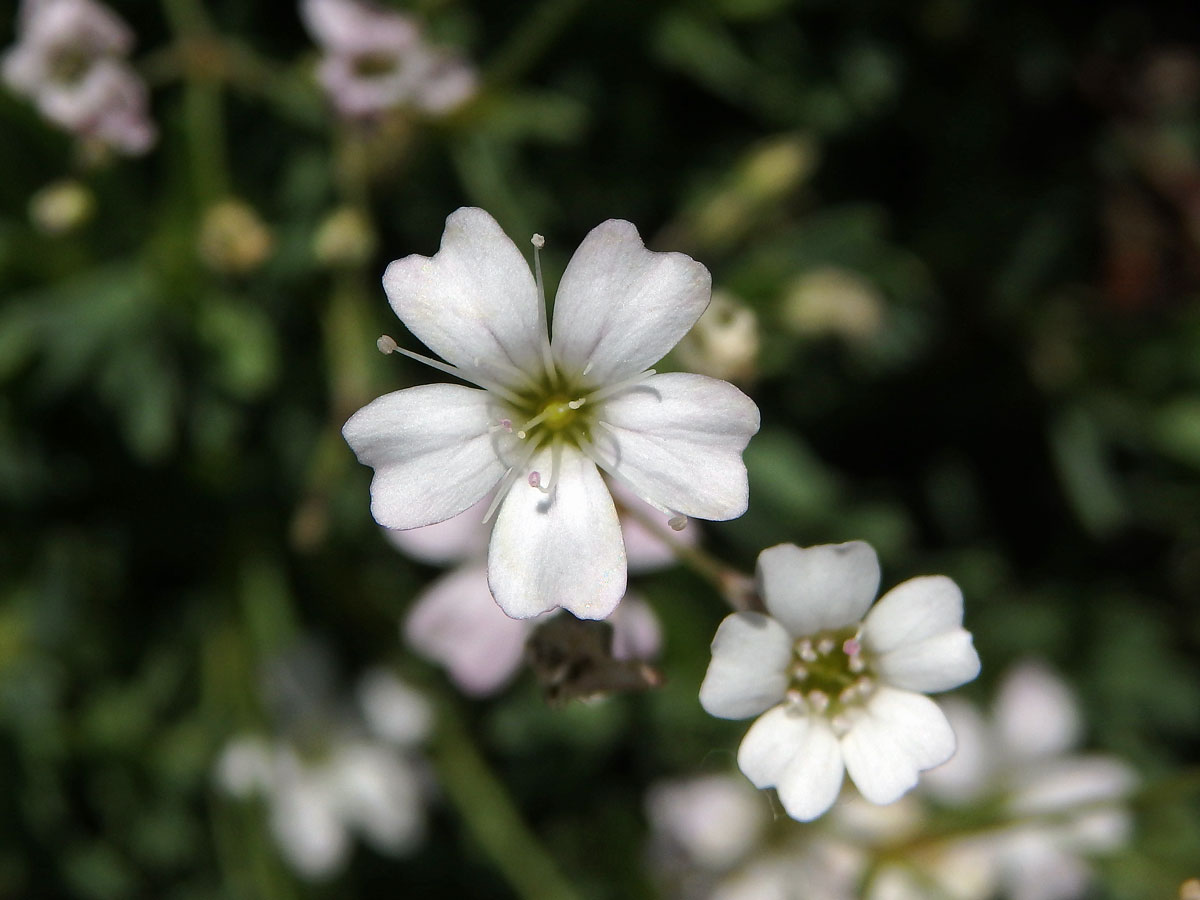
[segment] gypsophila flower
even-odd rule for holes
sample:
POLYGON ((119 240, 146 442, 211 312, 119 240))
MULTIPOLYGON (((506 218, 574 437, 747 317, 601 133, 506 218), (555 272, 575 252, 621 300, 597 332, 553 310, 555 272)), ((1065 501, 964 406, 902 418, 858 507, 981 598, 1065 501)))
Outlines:
POLYGON ((980 664, 969 633, 962 628, 962 594, 952 580, 941 576, 916 577, 892 589, 872 607, 881 576, 875 551, 863 542, 802 548, 787 544, 763 550, 758 559, 758 582, 768 615, 741 611, 724 619, 711 645, 713 657, 700 690, 700 702, 711 715, 736 719, 758 716, 738 750, 738 766, 758 788, 776 787, 787 814, 804 822, 820 816, 835 802, 846 771, 865 798, 876 804, 891 803, 916 784, 920 772, 945 762, 955 751, 955 737, 944 713, 923 693, 950 690, 976 677, 980 664))
POLYGON ((66 130, 129 155, 146 153, 156 139, 156 130, 148 115, 146 85, 125 60, 135 42, 131 30, 113 11, 93 0, 23 0, 18 26, 19 42, 5 54, 1 65, 4 82, 15 92, 31 99, 45 118, 66 130))
MULTIPOLYGON (((688 517, 724 520, 744 513, 749 489, 741 453, 760 424, 756 405, 732 385, 703 376, 648 371, 694 323, 709 302, 710 277, 703 265, 682 254, 647 251, 632 223, 612 219, 590 231, 564 272, 554 307, 553 338, 549 335, 539 267, 536 281, 515 245, 484 210, 463 208, 448 217, 441 247, 433 257, 410 256, 390 264, 383 281, 394 312, 443 362, 400 351, 483 388, 446 384, 415 387, 382 396, 350 417, 342 432, 361 462, 374 467, 371 509, 376 521, 388 528, 406 529, 441 522, 466 510, 494 488, 495 523, 488 552, 488 581, 496 601, 509 616, 526 619, 561 605, 581 618, 604 618, 616 607, 626 588, 626 554, 614 502, 598 470, 602 469, 682 527, 688 517)), ((380 338, 381 350, 397 351, 394 340, 380 338)))
POLYGON ((364 727, 349 727, 345 721, 320 729, 320 740, 243 735, 229 741, 214 766, 218 787, 234 798, 262 797, 266 801, 269 828, 285 859, 301 877, 318 881, 334 875, 347 861, 355 832, 380 853, 395 856, 412 850, 423 838, 425 784, 414 752, 432 727, 432 710, 422 696, 387 672, 379 669, 364 676, 358 687, 358 716, 364 727))
POLYGON ((300 15, 311 36, 326 52, 317 69, 317 78, 339 112, 348 118, 368 117, 398 106, 408 106, 433 114, 448 112, 474 95, 477 80, 473 69, 451 52, 427 44, 415 19, 398 12, 384 9, 356 0, 301 0, 300 15))
POLYGON ((1073 754, 1083 732, 1082 714, 1068 686, 1043 663, 1027 661, 1015 666, 1002 679, 989 722, 967 703, 951 698, 941 704, 959 737, 960 751, 950 762, 929 772, 922 789, 946 805, 966 807, 985 805, 1011 815, 1016 824, 976 837, 970 845, 988 859, 992 882, 1011 900, 1067 900, 1085 895, 1092 876, 1085 857, 1112 851, 1128 842, 1134 822, 1121 802, 1138 781, 1129 765, 1111 756, 1073 754))

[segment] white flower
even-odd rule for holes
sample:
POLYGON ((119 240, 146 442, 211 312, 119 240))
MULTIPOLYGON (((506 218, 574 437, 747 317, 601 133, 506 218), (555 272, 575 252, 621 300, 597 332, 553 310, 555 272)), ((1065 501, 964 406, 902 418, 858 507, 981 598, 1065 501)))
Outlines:
POLYGON ((548 336, 544 298, 520 252, 485 211, 465 207, 449 216, 439 252, 430 258, 413 255, 390 264, 383 281, 393 310, 415 335, 446 361, 422 360, 484 389, 447 384, 414 387, 382 396, 352 416, 342 433, 362 463, 375 467, 371 508, 376 521, 388 528, 405 529, 441 522, 466 510, 494 488, 497 513, 488 553, 488 580, 496 601, 511 617, 529 618, 560 605, 582 618, 604 618, 616 607, 626 587, 626 556, 615 506, 597 466, 680 524, 686 516, 719 520, 740 516, 747 507, 748 485, 741 452, 758 428, 758 408, 734 386, 704 376, 647 371, 691 327, 709 302, 710 278, 705 267, 683 254, 650 252, 631 223, 612 219, 591 230, 565 270, 554 307, 553 340, 548 336))
POLYGON ((1082 717, 1069 687, 1042 663, 1024 662, 1008 672, 1001 683, 990 723, 966 702, 947 700, 942 704, 960 739, 960 751, 951 761, 927 774, 925 791, 955 806, 989 804, 1023 822, 975 838, 970 845, 987 857, 1004 896, 1019 900, 1067 900, 1084 894, 1092 876, 1084 856, 1114 850, 1128 841, 1132 828, 1132 818, 1119 802, 1137 782, 1132 768, 1117 759, 1099 755, 1068 755, 1082 737, 1082 717))
MULTIPOLYGON (((461 561, 460 565, 419 594, 404 621, 403 632, 409 645, 423 656, 444 666, 454 683, 466 694, 479 697, 495 693, 508 683, 520 666, 527 640, 537 624, 553 612, 530 619, 511 619, 497 606, 488 587, 485 557, 491 528, 482 521, 487 502, 486 496, 478 505, 445 522, 406 531, 386 531, 390 540, 409 555, 434 564, 461 561)), ((613 628, 613 655, 615 659, 651 659, 657 654, 661 639, 658 621, 650 607, 640 598, 627 594, 610 618, 613 628)), ((621 525, 630 571, 650 571, 674 561, 669 548, 631 517, 622 517, 621 525)), ((623 505, 645 505, 618 485, 609 486, 623 505)), ((683 542, 695 541, 694 528, 679 534, 683 542)))
POLYGON ((646 799, 646 814, 654 832, 682 850, 692 862, 707 870, 719 871, 726 870, 744 858, 758 844, 769 821, 769 811, 758 794, 744 780, 724 775, 708 775, 691 778, 659 782, 651 786, 646 799))
POLYGON ((133 45, 133 35, 127 25, 108 8, 91 0, 24 0, 19 21, 20 40, 2 59, 3 80, 16 92, 32 99, 46 119, 69 131, 132 155, 145 153, 156 140, 156 130, 148 115, 146 86, 125 60, 133 45))
POLYGON ((428 734, 433 714, 423 697, 382 670, 366 675, 359 687, 359 699, 368 734, 337 728, 328 733, 319 753, 290 741, 248 736, 231 739, 218 758, 215 770, 216 783, 231 796, 244 800, 257 795, 266 799, 269 827, 287 862, 303 877, 314 880, 328 878, 345 864, 351 848, 351 834, 357 832, 380 853, 398 855, 414 848, 424 835, 423 778, 410 753, 428 734))
POLYGON ((787 814, 804 822, 820 816, 834 803, 846 771, 865 798, 876 804, 891 803, 916 784, 920 772, 945 762, 955 751, 955 736, 943 712, 922 693, 949 690, 974 678, 981 667, 969 633, 962 628, 962 594, 954 583, 943 576, 916 577, 892 589, 871 608, 881 576, 875 551, 862 541, 802 549, 788 543, 762 551, 758 561, 758 581, 768 614, 742 612, 724 619, 712 644, 713 657, 699 693, 702 706, 713 716, 737 719, 761 715, 746 734, 738 753, 738 766, 758 788, 776 787, 787 814))
POLYGON ((409 105, 430 113, 445 113, 467 100, 476 90, 475 71, 449 52, 427 45, 412 17, 354 0, 302 0, 300 11, 306 28, 327 53, 318 67, 318 79, 339 112, 350 117, 371 116, 398 105, 409 105))

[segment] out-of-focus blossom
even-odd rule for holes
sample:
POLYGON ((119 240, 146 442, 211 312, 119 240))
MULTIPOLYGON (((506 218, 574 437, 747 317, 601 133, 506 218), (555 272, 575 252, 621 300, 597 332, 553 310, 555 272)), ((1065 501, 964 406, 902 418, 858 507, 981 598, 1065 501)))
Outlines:
POLYGON ((434 115, 451 111, 474 95, 478 84, 474 70, 450 51, 427 44, 415 19, 395 11, 382 9, 358 0, 301 0, 300 15, 312 38, 326 51, 318 67, 318 79, 339 112, 348 117, 369 117, 394 107, 409 106, 434 115))
POLYGON ((85 223, 94 212, 95 202, 92 192, 83 184, 73 179, 64 179, 52 183, 38 190, 30 200, 29 209, 30 219, 39 230, 49 235, 61 235, 71 232, 85 223))
MULTIPOLYGON (((463 207, 448 217, 440 248, 432 258, 415 254, 390 263, 383 280, 390 302, 404 324, 446 362, 402 352, 478 387, 450 384, 424 385, 386 394, 354 413, 341 433, 363 464, 373 467, 370 512, 381 526, 399 529, 421 527, 458 515, 493 490, 496 517, 488 552, 488 581, 497 603, 511 616, 527 619, 560 606, 585 619, 606 619, 623 597, 627 582, 626 552, 614 502, 600 470, 626 485, 680 528, 688 517, 725 521, 745 513, 749 494, 743 451, 759 426, 758 407, 735 386, 705 376, 648 369, 675 345, 709 305, 711 277, 704 266, 682 253, 648 251, 632 223, 612 219, 593 228, 575 252, 561 279, 554 307, 551 340, 544 291, 516 246, 485 210, 463 207)), ((399 350, 390 337, 380 349, 399 350)))
POLYGON ((826 266, 801 275, 788 288, 782 302, 782 316, 784 324, 798 334, 814 337, 833 336, 849 341, 862 341, 874 337, 884 325, 885 303, 878 289, 853 271, 826 266))
POLYGON ((948 700, 942 704, 966 751, 927 775, 927 791, 953 805, 993 803, 1017 820, 1027 820, 976 839, 994 862, 995 876, 1005 896, 1018 900, 1066 900, 1084 895, 1091 877, 1085 856, 1116 850, 1130 839, 1133 819, 1119 801, 1137 784, 1134 771, 1118 759, 1100 755, 1071 755, 1082 734, 1079 708, 1068 687, 1042 663, 1027 662, 1012 669, 1002 682, 989 723, 964 701, 948 700))
POLYGON ((413 751, 428 734, 433 713, 424 699, 389 673, 378 671, 367 674, 358 688, 359 716, 366 727, 358 728, 341 723, 323 732, 319 746, 291 739, 244 736, 230 740, 218 759, 215 774, 217 784, 231 796, 246 799, 257 796, 265 799, 272 834, 289 864, 303 877, 314 880, 330 877, 347 862, 353 834, 358 834, 381 854, 397 855, 412 850, 424 835, 424 785, 413 751))
MULTIPOLYGON (((537 624, 553 613, 529 619, 513 619, 502 611, 493 598, 487 583, 486 555, 490 526, 482 522, 490 498, 486 498, 457 517, 433 525, 405 531, 387 530, 387 536, 398 548, 415 558, 435 564, 461 563, 419 595, 405 620, 403 630, 407 643, 423 656, 444 666, 453 681, 465 694, 484 697, 501 689, 519 669, 527 639, 537 624)), ((656 656, 661 642, 660 626, 651 608, 636 596, 627 595, 610 618, 613 628, 613 656, 618 659, 650 659, 656 656)), ((674 560, 670 548, 628 514, 620 519, 630 570, 646 572, 668 565, 674 560)), ((637 506, 652 514, 653 510, 617 483, 609 486, 622 507, 637 506)), ((695 528, 687 528, 676 537, 685 544, 696 541, 695 528)))
POLYGON ((6 53, 0 66, 5 83, 15 92, 31 99, 45 118, 66 130, 129 155, 141 155, 153 145, 158 132, 149 117, 146 86, 125 60, 135 42, 129 27, 107 7, 92 0, 24 0, 18 23, 18 43, 6 53))
POLYGON ((957 585, 945 576, 916 577, 892 589, 871 608, 881 579, 876 552, 862 541, 803 549, 787 544, 767 549, 759 556, 757 574, 768 615, 741 611, 724 619, 712 644, 713 657, 700 690, 700 702, 711 715, 735 719, 757 716, 738 752, 738 766, 758 788, 776 787, 782 804, 791 817, 804 821, 818 817, 833 805, 847 772, 865 798, 880 805, 893 802, 917 783, 919 773, 944 762, 955 752, 954 732, 940 708, 923 694, 948 690, 975 678, 981 666, 969 633, 962 628, 963 600, 957 585))
POLYGON ((319 262, 330 267, 352 267, 367 263, 376 249, 376 236, 370 221, 358 208, 345 206, 334 211, 320 225, 313 241, 313 252, 319 262))
POLYGON ((226 274, 243 275, 257 269, 269 256, 275 244, 272 233, 253 208, 241 200, 228 199, 216 203, 208 209, 202 219, 198 239, 198 252, 202 260, 214 271, 226 274))
POLYGON ((754 312, 728 293, 714 290, 712 302, 693 328, 678 345, 676 353, 686 368, 708 376, 738 383, 745 383, 753 379, 760 345, 757 318, 754 312))
POLYGON ((742 779, 724 775, 708 775, 657 783, 652 786, 646 798, 646 813, 654 834, 664 839, 685 854, 690 862, 709 870, 720 871, 727 869, 747 855, 759 842, 769 821, 769 811, 761 794, 753 789, 742 779))

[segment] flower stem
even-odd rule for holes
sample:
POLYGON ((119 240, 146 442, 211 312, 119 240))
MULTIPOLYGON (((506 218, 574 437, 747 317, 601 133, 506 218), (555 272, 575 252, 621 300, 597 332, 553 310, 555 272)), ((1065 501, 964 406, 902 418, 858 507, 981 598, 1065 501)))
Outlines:
POLYGON ((518 897, 524 900, 579 900, 580 895, 570 886, 547 851, 528 827, 502 783, 477 750, 450 697, 442 697, 438 703, 438 726, 431 748, 442 786, 470 832, 518 897))
POLYGON ((700 548, 681 542, 672 530, 640 508, 624 504, 613 498, 620 516, 632 518, 668 547, 680 562, 708 581, 735 611, 761 610, 761 602, 754 592, 753 579, 700 548))

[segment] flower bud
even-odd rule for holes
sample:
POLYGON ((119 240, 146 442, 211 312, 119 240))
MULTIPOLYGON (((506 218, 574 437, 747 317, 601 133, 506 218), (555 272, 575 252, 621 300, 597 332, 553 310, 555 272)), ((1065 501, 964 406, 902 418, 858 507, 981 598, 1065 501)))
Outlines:
POLYGON ((274 241, 272 233, 252 207, 240 200, 228 199, 219 202, 210 207, 202 219, 198 243, 198 251, 201 258, 210 268, 219 273, 241 275, 257 269, 271 253, 274 241))
POLYGON ((717 290, 713 295, 710 305, 678 347, 679 358, 685 367, 695 372, 719 379, 742 383, 752 380, 760 344, 756 314, 730 294, 717 290))
POLYGON ((352 207, 346 206, 336 210, 325 219, 319 227, 313 242, 313 253, 321 264, 330 267, 352 267, 367 263, 376 250, 376 237, 370 222, 362 212, 352 207))
POLYGON ((883 297, 873 285, 854 272, 836 267, 825 267, 807 272, 792 282, 785 295, 782 306, 782 317, 786 326, 796 333, 807 336, 837 336, 849 341, 860 341, 872 338, 882 328, 885 310, 883 297))
POLYGON ((36 228, 45 234, 58 235, 69 233, 82 225, 92 217, 95 208, 94 196, 88 187, 74 179, 63 179, 51 183, 38 190, 32 197, 29 204, 29 217, 36 228))

